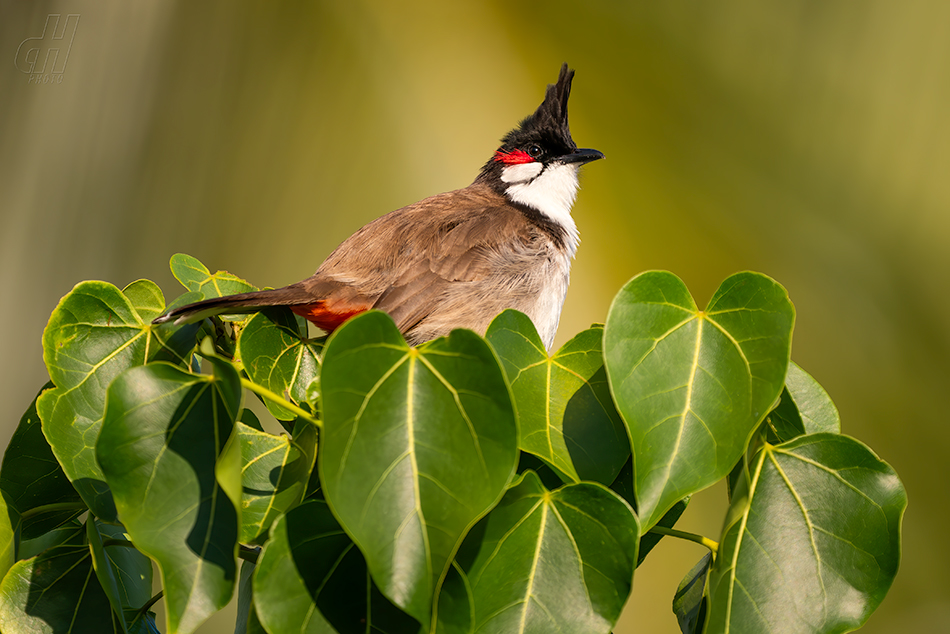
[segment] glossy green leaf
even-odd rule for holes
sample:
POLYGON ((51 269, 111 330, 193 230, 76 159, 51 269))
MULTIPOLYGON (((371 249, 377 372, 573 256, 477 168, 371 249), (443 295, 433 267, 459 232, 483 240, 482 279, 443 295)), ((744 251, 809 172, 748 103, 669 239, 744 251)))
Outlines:
MULTIPOLYGON (((46 391, 38 398, 36 407, 42 422, 43 432, 65 473, 91 510, 99 517, 108 521, 115 521, 115 507, 101 470, 96 462, 94 448, 102 421, 106 390, 113 379, 124 370, 144 363, 147 359, 168 358, 184 363, 194 343, 192 327, 164 329, 154 328, 137 313, 132 301, 114 286, 103 282, 90 281, 80 283, 62 299, 52 314, 43 335, 44 360, 55 388, 46 391)), ((141 304, 140 288, 133 294, 141 304)))
POLYGON ((611 485, 630 453, 626 430, 612 400, 603 363, 602 346, 603 332, 602 328, 591 328, 578 334, 550 357, 530 319, 519 311, 507 310, 496 317, 485 336, 500 358, 512 388, 519 420, 521 450, 537 455, 572 481, 589 480, 611 485))
POLYGON ((832 400, 818 382, 792 361, 789 365, 785 388, 782 393, 780 403, 768 416, 769 432, 769 442, 778 443, 790 440, 800 435, 826 432, 831 433, 840 433, 840 417, 832 400))
POLYGON ((894 471, 860 442, 845 436, 827 433, 803 436, 779 446, 765 445, 750 466, 750 478, 741 480, 728 515, 718 555, 709 577, 709 613, 707 633, 732 632, 813 633, 850 631, 861 626, 883 599, 898 569, 900 557, 900 527, 907 500, 903 486, 894 471))
POLYGON ((172 256, 170 260, 170 268, 174 276, 184 287, 193 292, 201 293, 203 299, 214 298, 234 294, 258 290, 258 288, 239 278, 225 271, 221 271, 211 274, 209 269, 197 259, 189 255, 180 253, 172 256))
POLYGON ((87 545, 80 544, 57 546, 33 558, 16 562, 0 583, 0 623, 5 633, 56 634, 63 632, 94 632, 98 634, 118 633, 122 631, 117 619, 93 569, 91 556, 87 545))
MULTIPOLYGON (((325 338, 309 339, 307 321, 293 314, 288 308, 277 308, 258 313, 251 317, 241 331, 237 346, 237 355, 251 380, 299 405, 308 401, 307 388, 319 374, 319 366, 325 338)), ((294 412, 266 399, 265 404, 272 415, 281 420, 293 420, 295 416, 294 412)))
POLYGON ((634 452, 635 488, 643 528, 651 527, 678 500, 710 485, 727 475, 744 451, 749 438, 781 392, 789 359, 794 310, 785 290, 763 274, 739 273, 724 281, 704 311, 699 311, 681 280, 668 272, 648 272, 635 277, 618 293, 608 314, 604 342, 605 359, 614 399, 628 427, 634 452))
POLYGON ((485 341, 470 331, 461 330, 413 349, 406 345, 390 317, 372 310, 350 320, 333 334, 326 349, 321 377, 324 421, 319 468, 324 494, 338 519, 365 556, 374 580, 386 596, 428 628, 433 596, 467 529, 499 500, 516 466, 518 432, 508 387, 495 355, 485 341))
POLYGON ((705 594, 707 577, 712 561, 712 553, 707 553, 687 574, 680 583, 674 595, 672 606, 673 611, 676 616, 682 634, 701 634, 705 620, 706 604, 705 594))
POLYGON ((274 525, 255 572, 253 585, 255 609, 262 624, 272 634, 282 634, 286 632, 313 634, 333 633, 348 634, 381 633, 392 634, 417 634, 420 625, 390 603, 372 584, 363 558, 323 501, 308 501, 281 517, 274 525))
POLYGON ((292 439, 286 435, 275 436, 238 423, 237 430, 241 446, 242 480, 242 503, 240 543, 263 543, 271 524, 280 516, 302 501, 315 463, 317 434, 314 426, 310 424, 300 425, 298 434, 292 439))
POLYGON ((142 279, 131 283, 122 290, 123 294, 127 297, 137 313, 143 321, 150 322, 165 311, 165 302, 164 295, 159 286, 150 280, 142 279))
POLYGON ((553 492, 546 490, 534 473, 528 472, 512 485, 499 504, 470 533, 459 552, 458 561, 467 576, 473 599, 474 631, 531 633, 570 632, 574 634, 597 633, 608 634, 617 621, 630 592, 637 556, 639 528, 636 516, 626 502, 604 486, 594 483, 569 484, 553 492))
POLYGON ((163 362, 127 370, 110 385, 105 418, 97 445, 97 456, 115 497, 118 514, 137 548, 156 560, 162 572, 169 632, 193 632, 208 616, 229 603, 237 577, 236 552, 240 516, 225 491, 228 487, 240 492, 239 470, 234 470, 234 482, 220 483, 221 472, 216 468, 234 428, 242 396, 239 376, 229 363, 212 358, 214 377, 190 374, 163 362))
POLYGON ((802 420, 805 433, 810 434, 826 432, 831 433, 840 433, 840 416, 831 398, 820 384, 812 377, 795 363, 791 361, 786 379, 786 390, 794 403, 802 420))
MULTIPOLYGON (((78 507, 73 510, 64 510, 37 514, 22 521, 22 539, 35 538, 69 521, 83 512, 81 498, 69 481, 55 457, 44 435, 34 400, 22 417, 5 451, 0 472, 0 487, 9 497, 16 509, 22 513, 50 504, 74 504, 78 507)), ((53 387, 52 383, 47 383, 40 392, 53 387)))

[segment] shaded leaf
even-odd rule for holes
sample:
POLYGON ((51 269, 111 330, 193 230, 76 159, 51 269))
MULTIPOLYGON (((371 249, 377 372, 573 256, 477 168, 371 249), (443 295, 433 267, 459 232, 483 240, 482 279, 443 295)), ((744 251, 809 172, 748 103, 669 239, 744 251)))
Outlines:
POLYGON ((56 387, 41 393, 36 405, 42 424, 43 432, 65 473, 90 509, 99 517, 108 521, 115 521, 115 506, 95 457, 94 446, 102 421, 107 387, 116 376, 128 368, 143 364, 147 359, 170 358, 185 364, 190 350, 194 346, 193 327, 164 329, 154 328, 139 315, 129 298, 110 283, 87 281, 79 284, 62 299, 52 314, 43 335, 44 360, 51 379, 56 387))
MULTIPOLYGON (((319 366, 325 338, 309 339, 307 321, 293 314, 289 309, 281 307, 260 312, 251 317, 241 331, 237 346, 237 354, 251 380, 277 394, 284 396, 297 405, 308 402, 307 389, 319 374, 319 366)), ((297 414, 272 401, 265 399, 265 404, 272 415, 281 420, 293 420, 297 414)))
POLYGON ((120 594, 117 576, 111 562, 106 555, 101 535, 94 517, 90 516, 86 522, 86 530, 88 541, 88 545, 94 571, 101 587, 110 603, 113 610, 114 618, 123 632, 128 632, 125 621, 122 598, 120 594))
POLYGON ((262 543, 273 521, 302 501, 315 463, 316 451, 316 428, 310 424, 298 425, 299 433, 292 439, 285 435, 275 436, 238 423, 237 430, 241 446, 242 478, 242 498, 241 529, 239 539, 241 543, 262 543))
MULTIPOLYGON (((9 495, 14 507, 21 513, 50 504, 82 504, 80 496, 69 481, 55 457, 44 435, 34 400, 21 419, 4 453, 3 462, 0 468, 0 488, 9 495)), ((35 538, 69 521, 83 512, 82 507, 74 510, 64 510, 38 514, 22 521, 22 540, 35 538)), ((53 383, 47 383, 40 392, 53 387, 53 383)))
POLYGON ((626 431, 613 403, 603 363, 602 347, 603 329, 595 328, 580 332, 550 358, 533 324, 527 316, 514 310, 506 310, 493 320, 485 336, 500 358, 512 388, 519 420, 521 450, 538 456, 572 481, 591 480, 610 486, 630 453, 626 431))
POLYGON ((257 415, 250 409, 245 408, 241 410, 237 420, 249 427, 258 431, 263 432, 263 427, 257 415))
MULTIPOLYGON (((633 490, 633 477, 632 456, 624 464, 615 481, 610 485, 610 489, 619 495, 636 511, 636 503, 633 490)), ((639 543, 637 567, 639 567, 652 550, 665 536, 655 532, 646 532, 641 535, 639 543)), ((684 512, 689 503, 690 497, 686 497, 675 504, 661 519, 657 521, 656 526, 672 528, 684 512)))
POLYGON ((254 605, 260 621, 270 633, 282 632, 360 634, 366 633, 413 634, 419 631, 419 624, 390 603, 372 584, 363 557, 339 525, 324 501, 307 501, 280 518, 274 525, 254 574, 254 605))
POLYGON ((751 465, 749 478, 740 481, 728 515, 718 555, 709 577, 708 633, 766 631, 776 633, 844 632, 859 628, 884 597, 898 569, 900 554, 900 522, 907 503, 904 488, 893 470, 859 442, 845 436, 828 433, 803 436, 779 446, 765 445, 751 465))
POLYGON ((133 621, 129 624, 129 634, 161 634, 156 624, 156 613, 149 611, 142 614, 136 614, 133 621))
POLYGON ((565 484, 573 481, 565 475, 553 469, 550 464, 543 461, 538 457, 533 454, 525 452, 520 452, 519 460, 516 473, 520 475, 530 470, 535 472, 545 487, 553 490, 565 484))
POLYGON ((602 485, 591 483, 571 484, 549 493, 534 473, 528 472, 512 485, 501 501, 470 533, 459 552, 458 561, 469 582, 473 599, 475 631, 540 633, 559 632, 608 634, 615 624, 631 589, 637 554, 639 531, 637 519, 631 508, 618 496, 602 485))
POLYGON ((212 358, 213 377, 189 374, 169 364, 159 363, 131 369, 119 376, 110 386, 106 416, 97 445, 97 456, 114 494, 120 517, 137 548, 154 559, 162 570, 169 632, 193 632, 201 622, 229 602, 237 577, 236 554, 239 516, 224 489, 231 487, 240 491, 239 470, 234 471, 234 482, 221 485, 216 467, 232 433, 241 400, 240 378, 229 363, 212 358))
POLYGON ((62 545, 85 545, 85 533, 84 524, 75 518, 33 539, 21 539, 17 553, 18 560, 31 558, 51 548, 62 545))
POLYGON ((635 490, 643 528, 650 528, 678 500, 712 484, 728 474, 745 449, 748 439, 780 394, 788 365, 794 310, 783 287, 763 275, 743 272, 726 279, 714 295, 705 311, 699 311, 681 280, 668 272, 648 272, 635 277, 617 295, 608 314, 604 341, 605 359, 614 397, 628 427, 634 452, 635 490))
POLYGON ((93 569, 91 556, 87 545, 59 545, 33 558, 16 562, 0 583, 0 620, 5 632, 35 632, 39 633, 78 632, 114 633, 122 631, 93 569))
POLYGON ((672 607, 677 619, 682 634, 701 634, 705 619, 706 605, 705 597, 706 581, 712 561, 712 553, 707 553, 687 574, 680 583, 674 596, 672 607))
POLYGON ((474 630, 473 616, 474 612, 474 599, 469 581, 465 573, 455 560, 447 574, 440 589, 436 619, 436 634, 473 634, 474 630))
POLYGON ((507 385, 492 349, 472 331, 461 330, 413 349, 406 345, 389 315, 371 310, 350 320, 333 334, 326 349, 321 377, 324 421, 319 468, 324 495, 340 522, 364 554, 374 580, 386 596, 428 628, 434 594, 466 530, 500 498, 516 466, 518 431, 507 385))
POLYGON ((123 545, 110 545, 109 540, 128 540, 124 527, 98 522, 97 527, 105 543, 105 551, 114 572, 121 602, 128 616, 128 609, 136 610, 142 607, 150 600, 152 593, 152 577, 153 569, 151 560, 139 550, 123 545))
POLYGON ((20 527, 20 517, 8 494, 0 489, 0 580, 17 559, 18 546, 20 527))
POLYGON ((252 580, 256 565, 244 559, 241 564, 238 592, 237 614, 234 634, 267 634, 258 618, 253 603, 253 589, 252 580))

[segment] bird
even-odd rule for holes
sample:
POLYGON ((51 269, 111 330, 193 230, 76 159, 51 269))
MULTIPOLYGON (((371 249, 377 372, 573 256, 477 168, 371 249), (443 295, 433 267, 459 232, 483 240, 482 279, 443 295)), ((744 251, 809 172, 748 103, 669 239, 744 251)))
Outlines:
POLYGON ((217 314, 242 314, 285 305, 329 334, 353 316, 374 308, 388 313, 409 345, 415 346, 465 327, 483 336, 494 317, 506 309, 516 309, 531 318, 546 349, 552 347, 569 283, 571 264, 579 245, 579 233, 571 211, 579 187, 578 168, 605 156, 598 150, 577 148, 568 125, 568 101, 575 72, 564 63, 555 84, 548 85, 542 104, 501 139, 501 144, 468 187, 435 195, 378 217, 341 243, 310 277, 285 287, 213 298, 174 308, 152 323, 192 323, 217 314))

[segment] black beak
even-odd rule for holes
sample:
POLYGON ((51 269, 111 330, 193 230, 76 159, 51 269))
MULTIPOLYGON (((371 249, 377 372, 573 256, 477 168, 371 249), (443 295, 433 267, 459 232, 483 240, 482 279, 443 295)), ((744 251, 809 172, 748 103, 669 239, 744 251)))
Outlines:
POLYGON ((571 163, 577 163, 581 165, 600 159, 604 159, 605 157, 603 153, 597 150, 591 149, 575 149, 571 154, 563 155, 557 158, 559 161, 566 164, 571 163))

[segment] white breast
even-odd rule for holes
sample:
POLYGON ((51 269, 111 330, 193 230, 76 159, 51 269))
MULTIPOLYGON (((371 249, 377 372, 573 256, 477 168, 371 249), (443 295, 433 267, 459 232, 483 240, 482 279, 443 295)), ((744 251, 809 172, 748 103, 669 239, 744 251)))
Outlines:
POLYGON ((536 209, 565 229, 567 236, 566 244, 570 257, 574 257, 579 241, 579 234, 575 223, 571 215, 571 209, 576 197, 578 186, 578 166, 574 164, 551 163, 546 168, 539 162, 506 166, 502 172, 502 181, 511 184, 506 190, 507 196, 512 200, 536 209))

